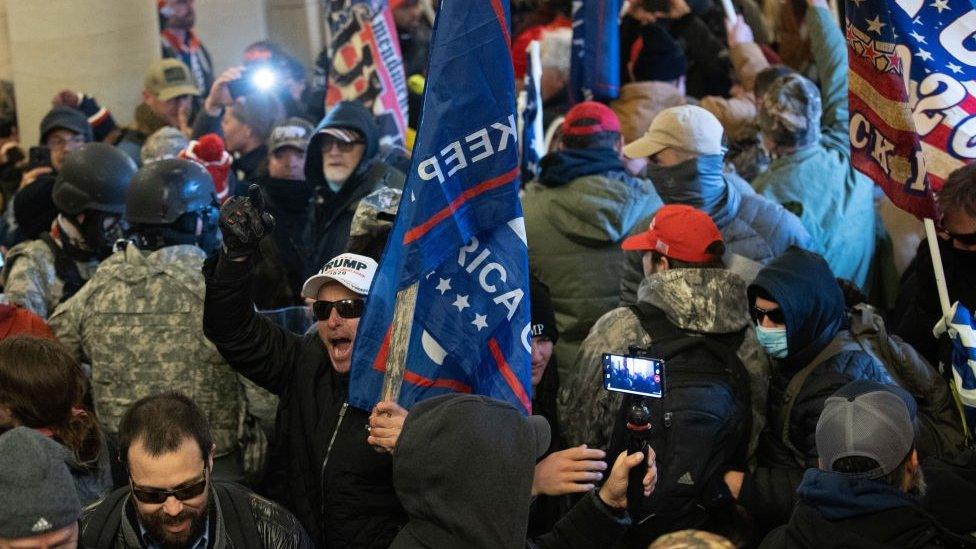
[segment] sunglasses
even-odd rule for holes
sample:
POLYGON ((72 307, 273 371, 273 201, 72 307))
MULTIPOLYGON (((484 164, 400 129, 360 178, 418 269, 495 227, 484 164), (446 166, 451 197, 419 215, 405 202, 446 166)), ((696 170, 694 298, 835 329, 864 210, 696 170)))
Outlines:
POLYGON ((364 309, 365 299, 355 298, 357 299, 347 299, 336 301, 317 300, 312 305, 313 314, 317 320, 322 321, 328 320, 334 307, 340 317, 347 319, 353 319, 361 317, 364 309))
POLYGON ((763 309, 756 306, 752 305, 750 309, 750 314, 753 321, 756 325, 761 325, 764 318, 768 318, 772 323, 779 324, 785 324, 785 317, 781 308, 769 310, 763 309))
POLYGON ((350 142, 342 140, 334 136, 327 135, 322 138, 321 145, 321 150, 324 152, 329 152, 335 145, 340 152, 349 152, 353 150, 356 145, 364 144, 364 142, 359 140, 350 142))
POLYGON ((131 489, 132 493, 137 500, 143 503, 152 504, 162 504, 171 496, 180 501, 184 501, 198 497, 205 491, 207 483, 206 472, 205 467, 203 479, 191 485, 173 490, 149 489, 151 490, 137 488, 132 484, 131 489))

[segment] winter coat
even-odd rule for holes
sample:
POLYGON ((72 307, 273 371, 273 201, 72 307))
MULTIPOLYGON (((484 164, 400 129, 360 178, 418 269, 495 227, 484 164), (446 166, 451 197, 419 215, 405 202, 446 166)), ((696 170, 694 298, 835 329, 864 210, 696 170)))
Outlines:
MULTIPOLYGON (((750 452, 755 448, 757 436, 765 422, 766 384, 770 370, 769 359, 752 334, 745 297, 746 284, 741 278, 724 269, 672 269, 644 278, 639 289, 638 300, 662 310, 676 327, 689 332, 723 334, 746 329, 746 334, 737 354, 749 373, 753 418, 753 432, 750 439, 750 452)), ((594 448, 607 448, 623 399, 621 393, 606 391, 603 387, 602 353, 626 354, 630 345, 646 347, 653 342, 630 307, 622 307, 610 311, 598 320, 581 346, 576 365, 578 374, 571 384, 560 391, 559 411, 568 445, 586 444, 594 448)))
POLYGON ((566 150, 552 153, 543 158, 540 180, 529 184, 522 198, 531 273, 549 288, 560 338, 555 347, 555 354, 561 358, 559 376, 562 383, 572 382, 574 360, 579 345, 598 318, 616 305, 623 254, 619 244, 637 224, 662 206, 662 202, 649 181, 632 177, 626 173, 615 151, 607 150, 566 150))
POLYGON ((393 489, 391 457, 374 451, 366 442, 368 412, 347 406, 348 376, 333 371, 327 352, 317 333, 300 336, 283 329, 256 313, 249 297, 252 261, 232 262, 221 256, 219 260, 210 259, 204 267, 207 283, 204 311, 204 332, 234 369, 279 397, 275 436, 287 473, 287 507, 298 518, 318 547, 387 547, 404 521, 404 515, 393 489))
POLYGON ((805 474, 797 492, 799 501, 788 523, 771 532, 759 546, 763 549, 790 548, 888 548, 959 547, 976 546, 972 538, 966 540, 947 531, 931 516, 923 511, 916 497, 881 481, 866 479, 850 479, 839 474, 810 468, 805 474))
POLYGON ((731 86, 730 72, 731 68, 727 56, 722 55, 727 48, 721 39, 714 35, 707 24, 696 13, 690 13, 676 20, 662 20, 657 24, 662 24, 683 49, 688 65, 686 75, 686 90, 689 97, 699 98, 711 95, 726 96, 731 86))
POLYGON ((535 436, 523 417, 510 405, 480 396, 452 394, 433 398, 415 405, 405 423, 398 442, 394 463, 396 488, 410 519, 393 542, 390 549, 449 548, 536 549, 576 547, 612 548, 630 523, 626 511, 612 511, 592 493, 585 496, 548 534, 530 541, 526 541, 530 495, 536 455, 535 436))
POLYGON ((619 98, 610 104, 620 121, 622 135, 626 143, 631 143, 644 135, 659 112, 665 109, 686 104, 686 100, 677 87, 667 82, 650 81, 627 83, 620 88, 619 98))
POLYGON ((755 178, 753 185, 758 193, 797 214, 817 245, 824 250, 824 256, 835 276, 848 279, 863 288, 866 283, 875 248, 874 185, 867 177, 856 171, 851 162, 849 123, 846 43, 832 13, 827 9, 809 8, 806 19, 819 75, 823 111, 821 120, 822 136, 819 142, 774 159, 767 170, 755 178))
MULTIPOLYGON (((932 335, 932 329, 943 316, 939 300, 931 257, 927 241, 922 241, 915 258, 903 275, 895 311, 891 319, 892 331, 916 348, 930 364, 937 365, 941 362, 948 363, 951 356, 950 351, 951 345, 946 337, 941 342, 932 335)), ((955 249, 950 242, 939 238, 939 244, 950 302, 958 301, 971 311, 976 310, 976 253, 955 249)))
MULTIPOLYGON (((215 549, 228 549, 233 547, 232 537, 243 538, 253 534, 249 532, 237 532, 232 536, 227 529, 233 524, 240 528, 247 528, 247 521, 239 519, 231 524, 226 517, 249 511, 258 535, 255 543, 265 549, 307 549, 314 546, 294 516, 277 504, 263 498, 235 484, 218 482, 221 489, 231 491, 248 503, 246 511, 235 506, 235 502, 222 499, 215 488, 211 487, 209 496, 211 504, 208 547, 215 549)), ((140 525, 133 520, 134 512, 129 493, 131 489, 127 486, 111 494, 99 502, 85 509, 81 522, 79 547, 90 549, 138 549, 146 546, 140 532, 140 525), (112 509, 104 509, 105 505, 111 505, 112 509)))
POLYGON ((314 272, 331 259, 345 251, 348 243, 351 224, 358 203, 364 197, 383 186, 402 188, 405 178, 402 172, 384 163, 379 157, 379 131, 370 112, 357 103, 342 102, 329 112, 316 129, 307 148, 305 167, 305 178, 313 193, 311 210, 307 228, 307 241, 311 247, 308 266, 314 272), (356 130, 365 137, 366 147, 359 164, 338 192, 331 190, 326 181, 323 169, 321 148, 322 130, 328 127, 339 127, 356 130))
POLYGON ((969 504, 976 495, 976 450, 970 449, 952 458, 934 458, 923 461, 921 467, 927 487, 921 503, 928 513, 937 517, 944 527, 959 535, 972 536, 976 533, 976 518, 969 504))
MULTIPOLYGON (((649 166, 647 172, 664 203, 690 205, 710 215, 722 234, 727 254, 739 255, 762 265, 781 255, 791 246, 806 248, 811 247, 811 239, 799 219, 779 205, 753 193, 747 184, 736 175, 723 173, 722 155, 703 155, 670 167, 649 166)), ((629 304, 635 301, 637 288, 644 276, 640 252, 628 252, 621 284, 621 302, 629 304)), ((642 221, 632 232, 646 231, 650 219, 642 221)))
POLYGON ((891 384, 895 383, 883 365, 864 351, 843 351, 820 362, 797 392, 789 417, 783 418, 787 389, 793 376, 815 361, 845 327, 846 315, 843 296, 825 261, 817 254, 794 248, 764 267, 749 290, 749 302, 753 302, 757 291, 761 289, 771 296, 784 312, 787 335, 788 355, 783 359, 775 359, 770 379, 766 429, 761 433, 756 456, 758 465, 754 472, 746 472, 739 499, 757 521, 757 530, 763 532, 787 521, 793 505, 793 496, 805 469, 817 466, 816 427, 826 398, 851 381, 862 379, 891 384), (784 431, 788 433, 788 442, 802 455, 798 455, 781 439, 784 431))
POLYGON ((52 222, 57 218, 59 211, 53 201, 52 195, 57 176, 57 171, 37 177, 34 182, 20 190, 13 196, 13 209, 14 219, 16 223, 18 243, 39 238, 41 234, 48 232, 51 228, 52 222))

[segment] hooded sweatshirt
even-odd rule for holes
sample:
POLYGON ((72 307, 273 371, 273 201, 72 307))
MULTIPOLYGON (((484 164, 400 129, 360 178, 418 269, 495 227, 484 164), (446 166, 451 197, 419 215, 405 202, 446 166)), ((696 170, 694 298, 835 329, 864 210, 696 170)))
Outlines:
POLYGON ((769 526, 784 524, 794 503, 792 496, 805 468, 816 465, 817 454, 815 440, 816 426, 826 398, 851 381, 863 379, 885 383, 895 383, 882 365, 863 350, 846 350, 829 357, 818 365, 805 381, 795 396, 793 407, 788 418, 783 418, 786 390, 793 376, 813 361, 847 325, 843 294, 825 260, 817 254, 796 248, 792 248, 760 271, 748 292, 750 305, 758 293, 764 292, 782 308, 785 319, 788 353, 784 359, 776 359, 769 382, 767 429, 761 434, 757 454, 759 468, 753 473, 746 473, 740 498, 761 523, 767 520, 769 526), (788 432, 789 441, 804 457, 802 464, 781 439, 784 428, 788 432))
MULTIPOLYGON (((695 333, 726 334, 748 329, 737 354, 749 373, 752 398, 754 433, 758 433, 765 421, 766 385, 770 369, 769 359, 753 337, 747 312, 745 282, 735 274, 723 269, 671 269, 645 278, 639 289, 639 301, 652 305, 665 312, 669 321, 682 330, 695 333)), ((577 375, 572 383, 560 389, 559 410, 567 443, 571 446, 585 444, 595 448, 606 448, 610 441, 614 423, 623 400, 620 394, 603 389, 602 353, 626 354, 630 345, 645 347, 653 342, 630 307, 622 307, 610 311, 599 319, 581 346, 576 365, 577 375)), ((755 446, 757 434, 750 437, 750 452, 755 446)))
POLYGON ((361 199, 381 186, 402 187, 404 174, 377 161, 380 134, 372 113, 359 102, 343 101, 332 108, 315 130, 307 148, 304 172, 307 184, 312 188, 312 206, 308 228, 308 242, 311 247, 309 269, 316 270, 329 260, 343 252, 348 244, 350 227, 356 207, 361 199), (326 181, 323 169, 321 142, 323 138, 322 131, 327 128, 338 128, 356 130, 365 139, 365 149, 359 164, 337 192, 332 190, 326 181))
POLYGON ((604 149, 600 151, 567 150, 552 153, 543 159, 540 180, 527 185, 522 200, 532 273, 549 288, 560 338, 555 347, 555 356, 559 357, 559 378, 568 383, 573 376, 572 364, 579 344, 597 319, 616 305, 623 254, 619 244, 637 224, 663 205, 650 181, 628 176, 614 150, 604 149))
MULTIPOLYGON (((798 218, 778 204, 756 195, 745 181, 736 175, 723 173, 723 155, 701 155, 670 167, 648 166, 646 172, 665 203, 690 205, 708 214, 722 233, 727 253, 741 256, 763 266, 792 246, 810 249, 812 243, 809 235, 798 218)), ((635 290, 643 276, 640 252, 629 252, 627 256, 627 270, 621 287, 623 303, 633 303, 635 290)), ((645 231, 650 219, 637 226, 636 231, 645 231)))
POLYGON ((805 474, 797 492, 799 502, 788 524, 772 532, 762 543, 762 548, 789 547, 855 547, 872 548, 893 547, 906 548, 944 546, 958 546, 963 542, 949 534, 922 510, 916 497, 878 480, 848 478, 840 474, 811 468, 805 474))
POLYGON ((393 482, 398 496, 410 519, 391 544, 391 549, 452 547, 518 549, 525 547, 531 489, 537 451, 548 446, 548 430, 544 440, 525 416, 508 404, 477 395, 452 394, 432 398, 417 404, 411 411, 404 424, 394 456, 393 482))

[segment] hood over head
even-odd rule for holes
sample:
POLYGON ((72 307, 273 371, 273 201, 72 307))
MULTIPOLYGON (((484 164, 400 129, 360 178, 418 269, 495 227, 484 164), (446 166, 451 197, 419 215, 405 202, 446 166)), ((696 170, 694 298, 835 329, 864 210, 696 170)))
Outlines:
POLYGON ((379 150, 379 130, 372 112, 358 101, 341 101, 330 110, 315 129, 307 148, 304 172, 308 183, 312 187, 326 185, 322 165, 321 143, 323 129, 332 128, 352 129, 363 135, 366 145, 362 159, 353 174, 354 176, 362 173, 379 150))
POLYGON ((645 278, 638 287, 638 300, 653 305, 665 312, 670 321, 681 329, 704 333, 723 334, 736 332, 748 326, 749 322, 746 294, 746 283, 737 275, 725 269, 680 268, 667 270, 645 278))
POLYGON ((410 519, 391 547, 472 547, 521 549, 525 546, 532 481, 536 459, 548 448, 550 435, 547 421, 540 416, 524 416, 514 406, 479 395, 451 394, 428 399, 415 405, 405 421, 394 456, 393 481, 398 496, 410 519))
POLYGON ((778 303, 784 314, 787 334, 788 356, 781 361, 793 369, 799 369, 810 363, 830 342, 844 326, 846 315, 843 295, 840 287, 826 262, 820 255, 791 246, 781 257, 775 259, 759 272, 754 282, 748 289, 749 305, 753 303, 757 293, 763 291, 778 303))

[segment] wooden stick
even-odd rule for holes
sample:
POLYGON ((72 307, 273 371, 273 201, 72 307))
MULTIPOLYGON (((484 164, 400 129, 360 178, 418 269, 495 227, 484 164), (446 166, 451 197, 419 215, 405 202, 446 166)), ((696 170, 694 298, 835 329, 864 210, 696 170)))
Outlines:
POLYGON ((397 293, 392 328, 381 400, 398 402, 408 352, 419 285, 419 281, 397 293))
POLYGON ((941 308, 944 316, 948 317, 951 310, 951 303, 949 298, 945 276, 934 223, 932 219, 927 218, 923 220, 928 245, 932 260, 941 308))
POLYGON ((731 0, 722 0, 722 6, 725 13, 726 19, 730 24, 734 24, 737 20, 737 16, 733 5, 731 0))

